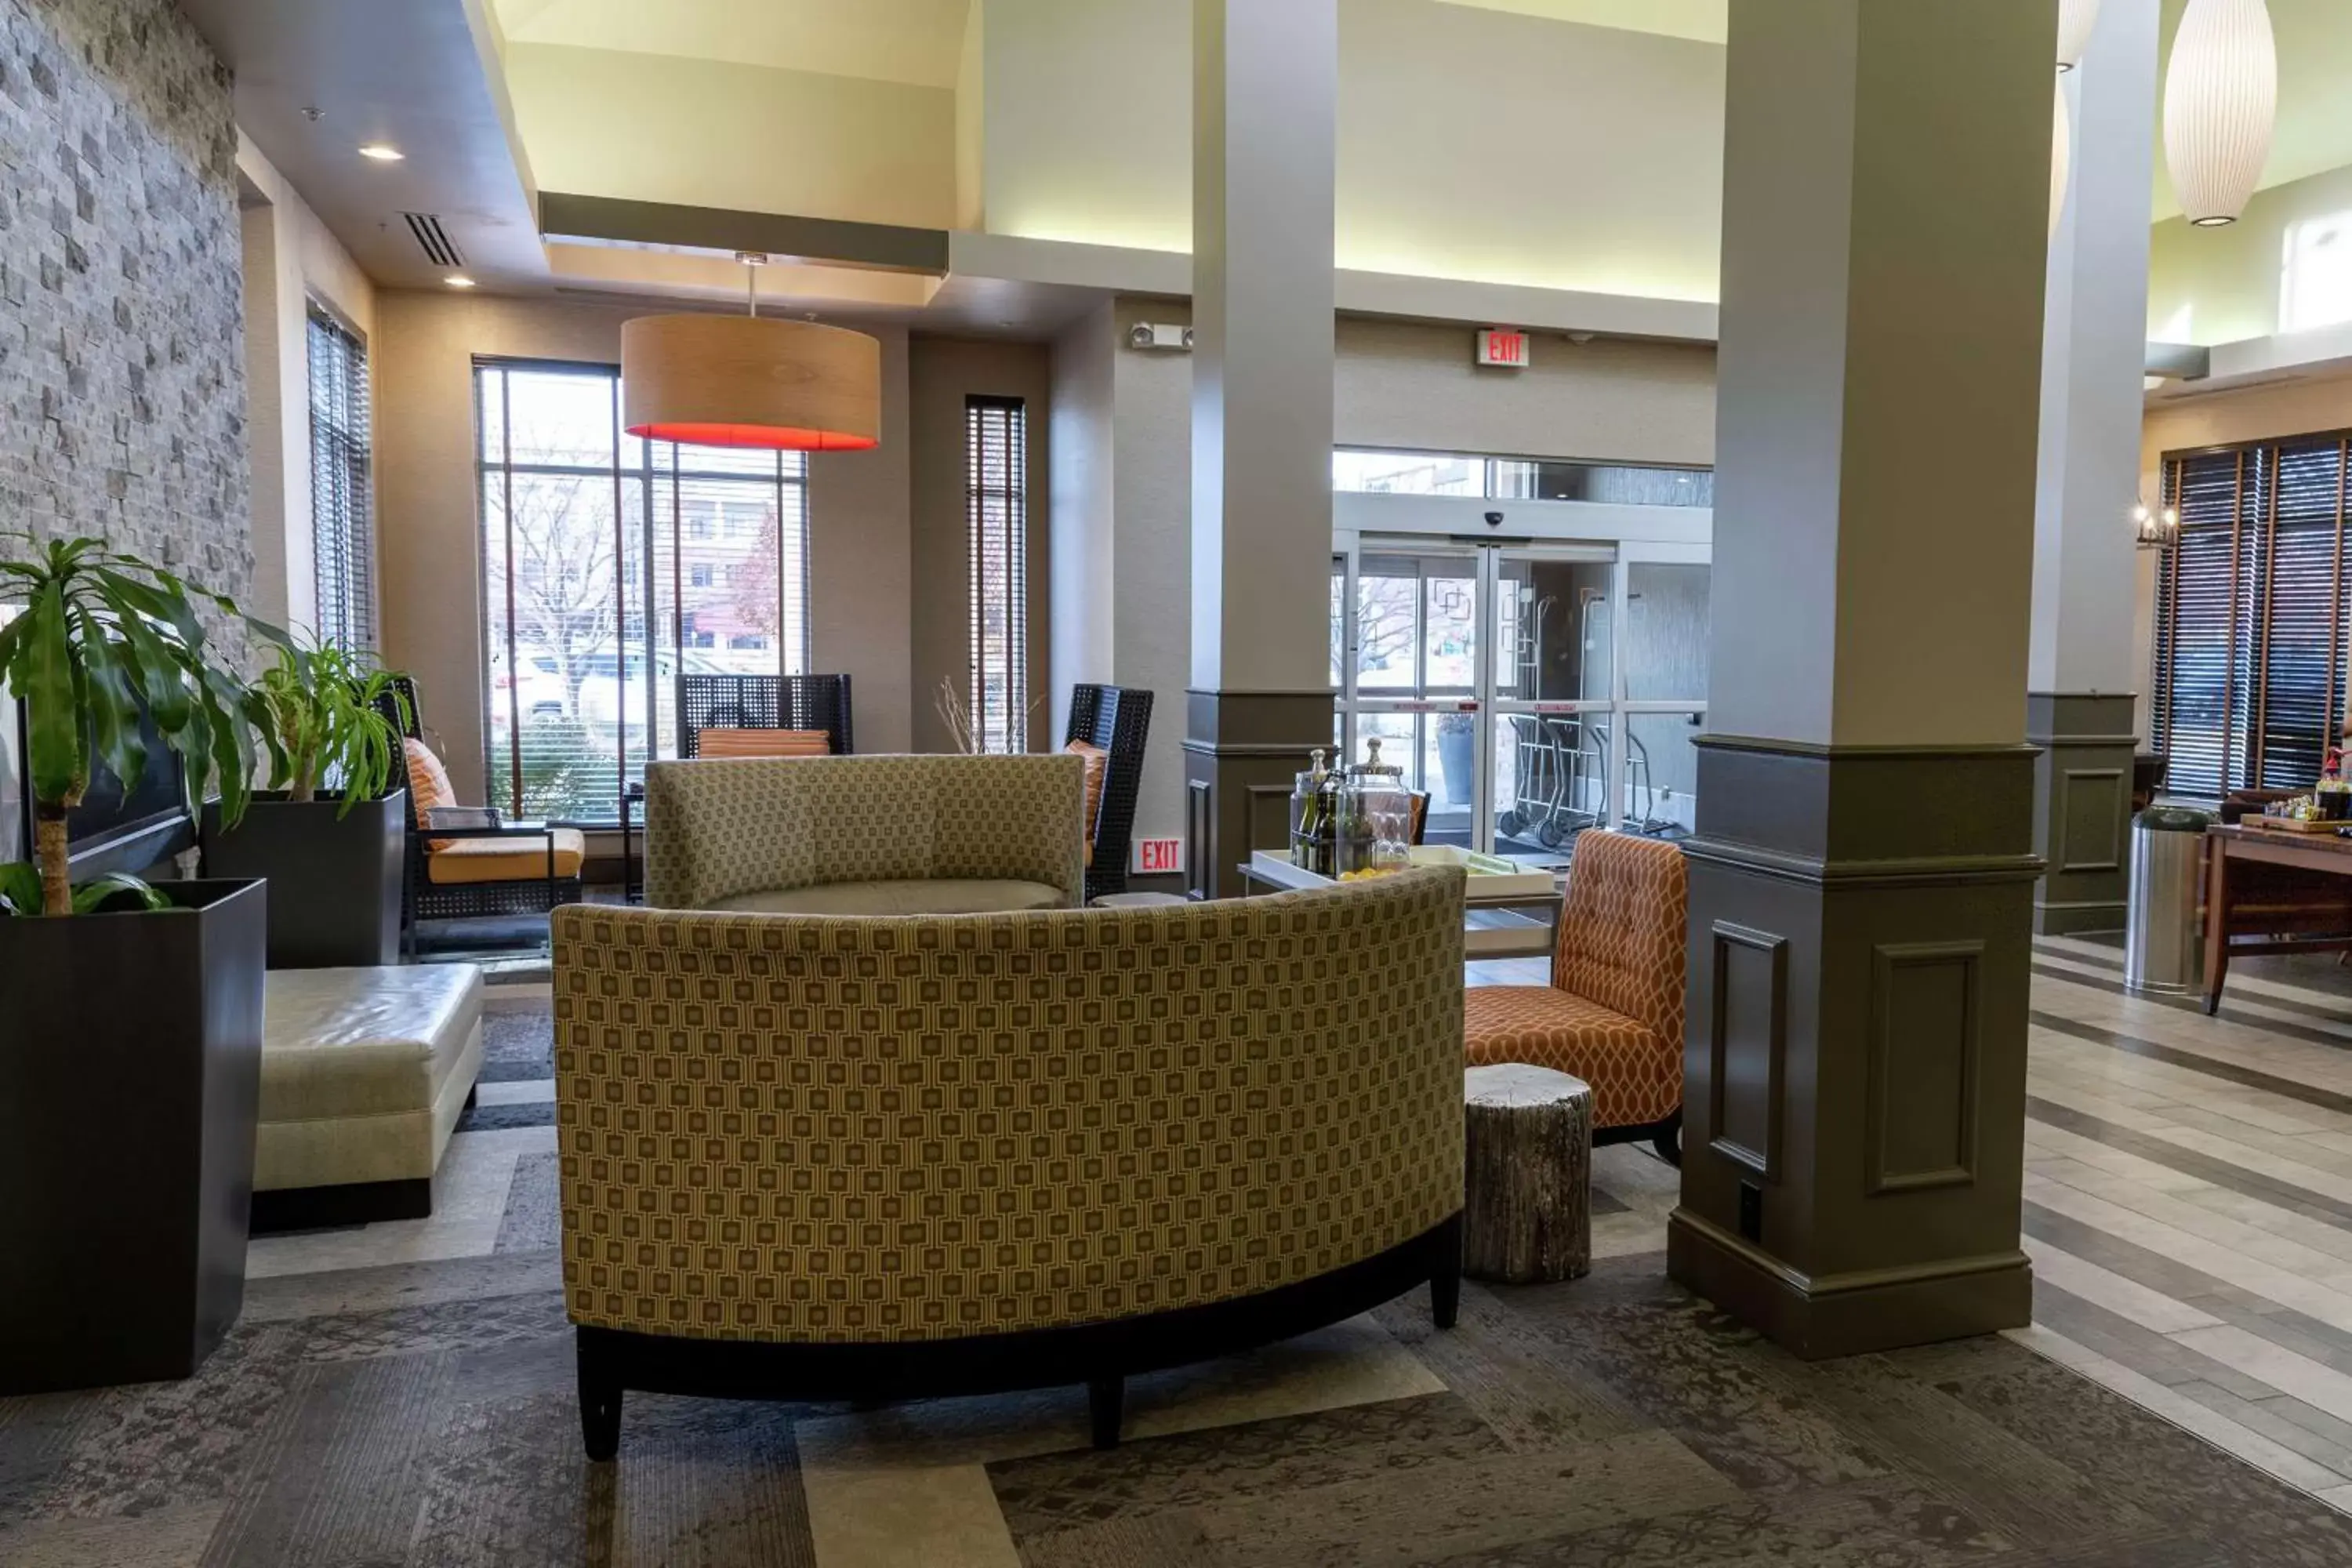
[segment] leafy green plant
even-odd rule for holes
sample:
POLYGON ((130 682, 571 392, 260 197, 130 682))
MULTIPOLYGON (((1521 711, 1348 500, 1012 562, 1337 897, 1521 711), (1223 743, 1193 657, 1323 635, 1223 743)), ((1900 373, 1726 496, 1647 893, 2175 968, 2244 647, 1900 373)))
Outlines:
MULTIPOLYGON (((192 814, 208 781, 217 780, 224 822, 234 824, 245 811, 255 759, 252 727, 263 720, 259 693, 214 659, 194 605, 207 600, 224 614, 246 619, 229 598, 193 589, 173 574, 88 537, 46 542, 16 533, 0 537, 23 553, 0 553, 0 598, 24 606, 0 631, 0 674, 27 708, 27 783, 35 808, 38 906, 48 917, 84 912, 127 890, 127 879, 101 879, 79 896, 69 883, 67 812, 83 799, 96 760, 134 790, 148 764, 142 719, 151 720, 164 746, 183 758, 192 814)), ((19 913, 34 900, 21 867, 0 873, 7 908, 19 913)), ((286 640, 277 630, 247 619, 247 624, 274 642, 286 640)))
POLYGON ((409 710, 392 673, 377 666, 372 657, 331 642, 307 650, 289 641, 277 645, 277 662, 258 681, 262 733, 272 761, 271 787, 286 790, 291 803, 310 803, 321 783, 331 783, 342 792, 338 816, 347 814, 359 801, 379 797, 394 775, 404 776, 400 731, 379 707, 388 694, 405 721, 409 710))

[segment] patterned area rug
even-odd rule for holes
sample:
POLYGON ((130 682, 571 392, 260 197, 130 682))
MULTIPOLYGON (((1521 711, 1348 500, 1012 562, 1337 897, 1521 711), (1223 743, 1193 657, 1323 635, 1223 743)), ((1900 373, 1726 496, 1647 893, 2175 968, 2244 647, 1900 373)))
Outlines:
POLYGON ((1583 1281, 1521 1289, 1465 1287, 1458 1328, 1433 1331, 1424 1293, 1259 1353, 1132 1380, 1126 1444, 1093 1451, 1080 1389, 867 1408, 629 1396, 618 1463, 591 1467, 583 1457, 559 1268, 558 1166, 547 1100, 551 1018, 539 1007, 488 1016, 485 1081, 519 1098, 479 1107, 445 1157, 436 1217, 257 1242, 243 1321, 189 1382, 0 1401, 0 1563, 16 1568, 306 1564, 465 1568, 589 1563, 795 1568, 1214 1568, 1223 1564, 1813 1568, 2340 1568, 2352 1562, 2352 1520, 2006 1337, 1819 1364, 1801 1363, 1666 1281, 1658 1252, 1674 1177, 1638 1151, 1607 1150, 1595 1166, 1627 1201, 1596 1202, 1596 1270, 1583 1281))
POLYGON ((484 1019, 485 1058, 481 1079, 482 1082, 506 1082, 551 1079, 553 1075, 551 1047, 551 1012, 543 1005, 535 1009, 487 1013, 484 1019))
POLYGON ((1812 1366, 1792 1360, 1664 1281, 1657 1254, 1605 1261, 1584 1282, 1513 1290, 1468 1288, 1458 1329, 1433 1333, 1419 1292, 1349 1326, 1254 1358, 1137 1380, 1129 1443, 1109 1454, 1087 1448, 1077 1391, 866 1410, 630 1396, 619 1462, 589 1466, 579 1443, 567 1331, 551 1254, 541 1251, 257 1281, 230 1341, 191 1382, 0 1402, 0 1560, 14 1564, 415 1564, 422 1568, 600 1563, 1210 1568, 1211 1564, 1767 1565, 1820 1568, 2182 1568, 2229 1563, 2336 1568, 2352 1561, 2352 1521, 2004 1338, 1812 1366))
MULTIPOLYGON (((485 1058, 478 1082, 488 1087, 552 1081, 551 1012, 543 1005, 530 1009, 487 1012, 484 1018, 485 1058)), ((488 1095, 461 1115, 457 1131, 464 1132, 551 1126, 555 1119, 551 1089, 543 1098, 509 1101, 488 1095)))

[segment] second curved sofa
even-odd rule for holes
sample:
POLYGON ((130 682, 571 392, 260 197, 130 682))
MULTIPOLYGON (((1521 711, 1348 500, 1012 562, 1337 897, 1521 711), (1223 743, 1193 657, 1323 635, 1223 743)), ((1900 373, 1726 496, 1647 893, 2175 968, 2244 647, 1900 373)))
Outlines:
POLYGON ((703 759, 650 763, 646 769, 646 903, 663 908, 846 916, 941 914, 1075 907, 1084 901, 1084 764, 1076 755, 887 755, 703 759))

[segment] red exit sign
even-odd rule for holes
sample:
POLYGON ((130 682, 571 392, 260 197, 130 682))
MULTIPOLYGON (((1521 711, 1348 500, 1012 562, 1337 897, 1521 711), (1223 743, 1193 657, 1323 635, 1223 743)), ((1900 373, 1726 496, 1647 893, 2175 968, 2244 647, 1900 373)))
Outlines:
POLYGON ((1491 328, 1481 330, 1476 336, 1477 363, 1482 366, 1525 368, 1530 363, 1530 345, 1528 332, 1514 329, 1491 328))
POLYGON ((1175 837, 1141 838, 1136 843, 1137 861, 1136 870, 1139 874, 1180 874, 1182 869, 1182 839, 1175 837))

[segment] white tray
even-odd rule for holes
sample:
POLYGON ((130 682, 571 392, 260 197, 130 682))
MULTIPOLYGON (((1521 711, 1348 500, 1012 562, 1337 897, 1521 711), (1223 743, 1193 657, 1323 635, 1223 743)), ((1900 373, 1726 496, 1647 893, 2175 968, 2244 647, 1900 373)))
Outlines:
POLYGON ((1506 899, 1542 897, 1557 890, 1556 872, 1542 868, 1528 869, 1513 861, 1450 846, 1414 846, 1409 852, 1413 865, 1458 865, 1469 870, 1467 900, 1473 903, 1506 899))

